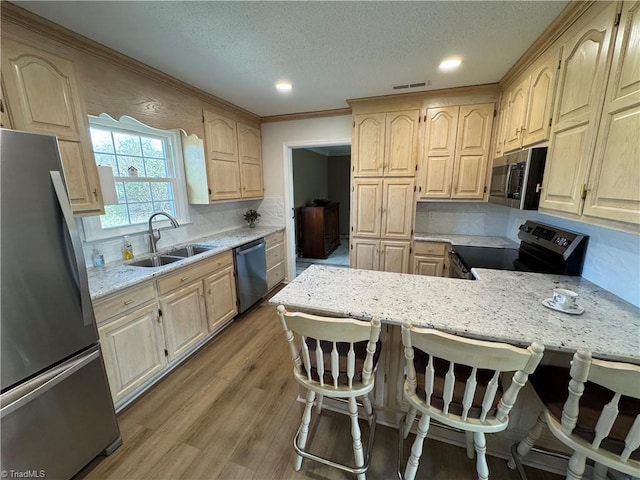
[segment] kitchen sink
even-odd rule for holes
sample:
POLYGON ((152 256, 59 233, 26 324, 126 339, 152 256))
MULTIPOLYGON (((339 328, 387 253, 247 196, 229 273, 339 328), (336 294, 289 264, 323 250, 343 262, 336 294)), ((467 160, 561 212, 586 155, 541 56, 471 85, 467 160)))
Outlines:
POLYGON ((193 245, 188 245, 183 247, 168 251, 162 255, 177 257, 185 258, 204 253, 213 249, 213 246, 193 245))
POLYGON ((162 266, 173 263, 178 261, 183 260, 184 257, 173 256, 165 255, 154 256, 129 263, 127 264, 131 266, 144 267, 157 267, 162 266))

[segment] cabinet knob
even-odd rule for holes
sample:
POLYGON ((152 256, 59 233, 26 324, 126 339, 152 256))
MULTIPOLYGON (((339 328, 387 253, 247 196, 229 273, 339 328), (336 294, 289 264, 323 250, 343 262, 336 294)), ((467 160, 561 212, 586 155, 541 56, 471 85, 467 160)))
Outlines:
POLYGON ((134 300, 133 299, 129 299, 129 300, 123 302, 123 303, 125 306, 127 305, 131 305, 129 304, 133 303, 134 300))
POLYGON ((93 191, 94 196, 97 200, 98 196, 97 188, 94 188, 93 191))
POLYGON ((189 277, 184 276, 186 277, 181 277, 180 281, 183 282, 184 282, 189 279, 187 278, 189 277))

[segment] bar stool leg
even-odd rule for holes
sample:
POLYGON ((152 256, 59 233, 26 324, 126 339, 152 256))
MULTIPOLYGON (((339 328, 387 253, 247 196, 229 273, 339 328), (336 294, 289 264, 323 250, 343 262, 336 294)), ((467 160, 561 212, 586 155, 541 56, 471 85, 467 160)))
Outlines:
POLYGON ((600 463, 595 462, 594 464, 593 475, 593 480, 606 480, 607 476, 608 467, 607 466, 600 463))
POLYGON ((513 456, 508 462, 508 468, 515 469, 517 465, 523 457, 527 455, 539 438, 543 430, 547 425, 544 411, 538 418, 535 425, 528 431, 526 436, 518 444, 515 452, 513 456))
POLYGON ((467 455, 469 459, 473 459, 474 458, 475 450, 473 438, 473 432, 469 431, 465 431, 466 443, 466 449, 467 455))
POLYGON ((415 420, 417 412, 417 409, 413 407, 412 406, 404 418, 404 420, 403 437, 406 439, 415 420))
MULTIPOLYGON (((304 450, 307 440, 311 416, 311 412, 316 394, 313 390, 309 390, 308 393, 305 407, 299 433, 294 440, 297 444, 300 450, 304 450)), ((299 471, 302 465, 303 457, 297 454, 294 466, 294 470, 299 471)))
POLYGON ((429 428, 430 421, 430 417, 426 415, 422 415, 418 424, 416 439, 413 444, 411 450, 411 454, 407 462, 404 476, 406 480, 414 480, 418 467, 423 448, 423 444, 429 428))
POLYGON ((489 471, 486 459, 486 441, 485 436, 483 432, 474 432, 473 436, 474 440, 474 445, 477 457, 476 463, 478 478, 480 480, 489 480, 489 471))
POLYGON ((370 398, 369 398, 368 394, 364 394, 361 398, 365 411, 368 417, 371 417, 373 413, 373 410, 370 398))
MULTIPOLYGON (((353 448, 356 468, 364 466, 364 454, 361 439, 361 433, 358 421, 358 414, 357 405, 355 397, 349 397, 348 403, 349 409, 349 415, 351 419, 351 429, 353 441, 353 448)), ((367 476, 363 473, 357 476, 358 480, 365 480, 367 476)))
POLYGON ((569 461, 567 472, 566 480, 581 480, 583 476, 585 470, 586 456, 575 451, 572 456, 569 461))

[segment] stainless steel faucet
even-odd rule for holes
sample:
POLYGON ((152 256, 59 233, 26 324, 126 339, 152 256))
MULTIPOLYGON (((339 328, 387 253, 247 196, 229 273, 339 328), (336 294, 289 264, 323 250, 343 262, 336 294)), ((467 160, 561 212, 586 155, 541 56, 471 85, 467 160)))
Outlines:
POLYGON ((157 252, 157 244, 161 237, 160 229, 153 229, 152 224, 153 219, 157 216, 164 216, 168 218, 173 228, 177 228, 180 226, 176 219, 171 215, 163 211, 159 211, 161 212, 156 212, 151 215, 148 221, 148 226, 150 238, 150 242, 151 252, 154 256, 157 252))

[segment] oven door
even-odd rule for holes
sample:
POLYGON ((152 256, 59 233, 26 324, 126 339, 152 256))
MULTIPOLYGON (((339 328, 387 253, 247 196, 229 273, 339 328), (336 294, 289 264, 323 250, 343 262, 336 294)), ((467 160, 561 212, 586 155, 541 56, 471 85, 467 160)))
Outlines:
POLYGON ((457 254, 453 248, 449 252, 449 278, 457 278, 470 280, 474 280, 473 274, 465 267, 462 261, 457 254))

